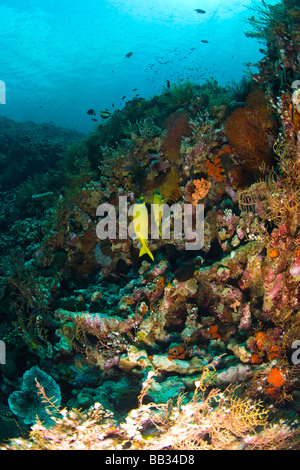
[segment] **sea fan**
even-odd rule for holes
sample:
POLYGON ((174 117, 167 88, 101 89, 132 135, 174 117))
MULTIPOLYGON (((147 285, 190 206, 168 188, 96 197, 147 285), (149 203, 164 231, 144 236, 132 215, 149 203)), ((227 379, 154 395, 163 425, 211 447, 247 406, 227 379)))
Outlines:
POLYGON ((231 146, 235 152, 243 161, 245 166, 245 170, 249 173, 258 173, 263 162, 266 166, 270 166, 272 162, 272 154, 273 136, 275 129, 274 121, 265 101, 264 94, 260 89, 248 96, 245 107, 239 108, 232 113, 227 120, 225 128, 227 138, 231 146))
POLYGON ((191 133, 191 129, 189 125, 189 114, 185 111, 180 110, 170 115, 164 124, 167 129, 167 131, 163 139, 161 150, 162 150, 165 157, 172 163, 178 163, 180 156, 180 149, 181 141, 183 137, 188 135, 191 133))

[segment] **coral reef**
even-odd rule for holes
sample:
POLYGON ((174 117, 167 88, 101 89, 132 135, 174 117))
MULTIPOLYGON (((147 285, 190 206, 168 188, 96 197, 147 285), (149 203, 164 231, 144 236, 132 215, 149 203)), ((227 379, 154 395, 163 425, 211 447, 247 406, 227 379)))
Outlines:
POLYGON ((29 176, 33 177, 36 173, 40 175, 52 169, 57 168, 63 154, 66 146, 83 139, 84 135, 79 132, 66 129, 59 128, 51 124, 36 125, 32 122, 18 123, 5 117, 0 117, 0 156, 0 168, 1 172, 0 181, 0 189, 10 190, 19 186, 21 182, 25 182, 29 176), (22 159, 19 158, 22 154, 22 159))
MULTIPOLYGON (((155 373, 148 373, 140 395, 138 408, 132 409, 123 422, 118 423, 111 412, 105 410, 100 403, 96 403, 85 412, 75 409, 70 411, 65 408, 58 410, 60 416, 51 418, 56 422, 51 429, 47 429, 39 420, 32 427, 29 439, 20 438, 12 440, 9 444, 3 444, 0 448, 9 450, 13 449, 24 450, 168 450, 283 450, 293 446, 298 434, 296 430, 282 422, 276 425, 267 423, 267 411, 263 409, 260 402, 253 402, 249 399, 242 399, 234 395, 234 389, 228 387, 224 393, 220 389, 214 388, 209 391, 207 385, 209 381, 206 370, 195 384, 195 391, 190 401, 185 402, 183 395, 179 394, 176 403, 157 404, 153 403, 143 404, 143 400, 151 388, 155 373)), ((42 390, 46 400, 51 403, 42 390)), ((190 459, 196 458, 191 454, 190 459)))

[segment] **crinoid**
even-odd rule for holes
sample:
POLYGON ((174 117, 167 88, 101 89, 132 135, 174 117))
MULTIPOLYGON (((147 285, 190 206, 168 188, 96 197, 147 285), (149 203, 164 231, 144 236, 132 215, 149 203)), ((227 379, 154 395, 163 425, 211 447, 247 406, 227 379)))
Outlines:
POLYGON ((243 190, 239 191, 237 197, 240 210, 250 212, 256 212, 262 221, 267 221, 277 225, 285 225, 290 235, 294 235, 298 230, 300 226, 300 162, 294 148, 291 148, 283 143, 274 146, 274 150, 279 160, 279 171, 276 173, 273 169, 268 171, 266 177, 260 181, 243 190))
POLYGON ((253 184, 249 187, 243 190, 238 192, 237 197, 238 204, 241 211, 251 212, 255 212, 259 214, 263 219, 268 209, 268 203, 269 189, 267 181, 260 181, 253 184))

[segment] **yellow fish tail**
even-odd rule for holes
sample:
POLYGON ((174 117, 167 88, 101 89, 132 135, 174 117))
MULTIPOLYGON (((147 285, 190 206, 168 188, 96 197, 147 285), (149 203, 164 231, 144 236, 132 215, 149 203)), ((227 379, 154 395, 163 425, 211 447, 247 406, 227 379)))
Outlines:
POLYGON ((148 255, 154 262, 154 258, 153 255, 150 250, 148 246, 144 243, 143 244, 141 248, 139 253, 139 257, 143 256, 144 254, 148 254, 148 255))

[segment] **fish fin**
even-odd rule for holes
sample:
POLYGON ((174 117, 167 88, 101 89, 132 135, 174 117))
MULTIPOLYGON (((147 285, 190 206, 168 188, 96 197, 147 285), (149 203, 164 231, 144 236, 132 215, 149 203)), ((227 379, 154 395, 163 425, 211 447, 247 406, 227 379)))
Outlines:
POLYGON ((159 234, 163 242, 165 243, 165 240, 163 239, 161 229, 159 229, 159 234))
POLYGON ((150 250, 148 246, 145 244, 143 244, 140 250, 139 257, 143 256, 144 254, 148 254, 148 255, 154 262, 154 258, 153 255, 150 250))

